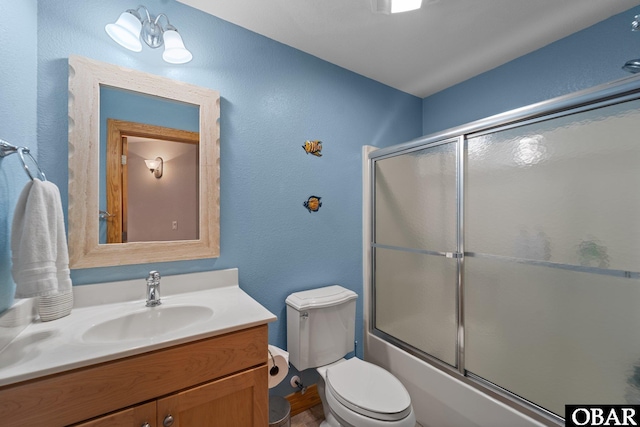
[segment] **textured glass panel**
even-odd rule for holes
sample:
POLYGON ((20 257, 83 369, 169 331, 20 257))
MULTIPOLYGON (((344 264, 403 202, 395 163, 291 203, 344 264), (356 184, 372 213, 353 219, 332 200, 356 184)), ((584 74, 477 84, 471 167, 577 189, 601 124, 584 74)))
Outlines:
POLYGON ((633 101, 469 139, 467 145, 467 167, 465 203, 466 251, 600 268, 633 271, 639 271, 640 236, 640 144, 636 133, 640 120, 640 101, 633 101))
POLYGON ((586 273, 495 259, 467 257, 465 261, 465 362, 468 370, 563 417, 565 404, 640 404, 640 311, 640 280, 586 273))
POLYGON ((455 259, 409 252, 376 248, 375 271, 375 307, 376 313, 375 324, 376 328, 453 366, 456 364, 457 313, 456 308, 456 286, 457 264, 455 259))
POLYGON ((443 145, 376 161, 375 182, 375 233, 376 243, 394 246, 441 251, 456 251, 456 147, 454 143, 443 145))

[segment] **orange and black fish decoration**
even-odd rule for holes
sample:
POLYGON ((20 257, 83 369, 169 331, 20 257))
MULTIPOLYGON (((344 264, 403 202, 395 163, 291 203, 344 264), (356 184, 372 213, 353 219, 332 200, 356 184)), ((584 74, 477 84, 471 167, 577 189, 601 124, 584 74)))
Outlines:
POLYGON ((316 140, 311 141, 307 140, 302 146, 306 153, 314 155, 318 157, 322 156, 321 152, 322 150, 322 141, 316 140))
POLYGON ((309 212, 317 212, 322 205, 320 201, 321 197, 315 196, 310 196, 307 201, 303 202, 303 206, 308 209, 309 212))

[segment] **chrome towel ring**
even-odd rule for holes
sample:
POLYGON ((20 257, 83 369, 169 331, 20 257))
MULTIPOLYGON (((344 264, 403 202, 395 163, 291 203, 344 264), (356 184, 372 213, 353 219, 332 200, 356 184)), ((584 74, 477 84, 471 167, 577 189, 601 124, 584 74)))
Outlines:
POLYGON ((39 177, 42 181, 46 181, 46 176, 39 166, 36 160, 30 152, 29 148, 25 147, 20 147, 11 145, 6 141, 0 139, 0 157, 5 157, 14 153, 18 153, 22 162, 25 171, 31 180, 34 180, 34 177, 29 168, 25 159, 25 155, 31 158, 32 161, 36 166, 39 177))

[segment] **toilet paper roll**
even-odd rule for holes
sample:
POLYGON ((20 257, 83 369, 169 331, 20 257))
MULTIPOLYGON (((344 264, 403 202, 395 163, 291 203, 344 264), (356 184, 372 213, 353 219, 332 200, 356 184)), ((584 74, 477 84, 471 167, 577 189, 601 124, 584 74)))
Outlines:
POLYGON ((284 380, 289 370, 289 354, 284 350, 268 344, 268 368, 269 372, 268 381, 268 388, 273 388, 274 387, 284 380))

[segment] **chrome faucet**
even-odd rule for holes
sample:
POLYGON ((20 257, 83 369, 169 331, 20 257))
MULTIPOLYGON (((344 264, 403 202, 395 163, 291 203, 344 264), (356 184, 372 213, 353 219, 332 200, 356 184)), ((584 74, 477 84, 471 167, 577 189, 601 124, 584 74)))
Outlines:
POLYGON ((150 271, 149 275, 146 280, 147 286, 147 296, 146 307, 153 307, 157 306, 161 304, 160 289, 160 281, 161 277, 158 271, 150 271))

